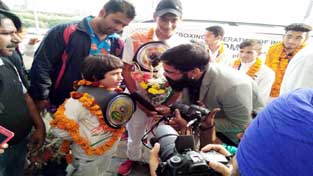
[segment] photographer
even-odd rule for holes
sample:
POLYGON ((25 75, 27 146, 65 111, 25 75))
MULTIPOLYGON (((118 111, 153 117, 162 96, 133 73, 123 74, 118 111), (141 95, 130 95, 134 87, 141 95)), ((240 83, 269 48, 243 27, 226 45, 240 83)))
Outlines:
MULTIPOLYGON (((208 54, 205 49, 199 46, 187 44, 177 46, 166 51, 160 58, 163 63, 164 73, 171 87, 176 91, 182 91, 182 102, 189 104, 197 104, 198 101, 202 102, 208 109, 220 108, 221 110, 216 113, 215 123, 216 131, 222 133, 226 140, 231 141, 227 144, 238 144, 238 140, 235 134, 242 132, 244 128, 252 119, 251 114, 253 111, 257 111, 263 107, 263 102, 258 93, 257 86, 252 79, 247 76, 237 72, 236 70, 218 65, 213 64, 209 65, 208 54)), ((204 131, 213 124, 208 124, 208 126, 202 126, 204 131)), ((182 123, 176 124, 175 125, 183 129, 182 123)), ((203 143, 202 146, 206 144, 208 143, 203 143)))
MULTIPOLYGON (((236 155, 230 162, 230 166, 215 162, 209 162, 209 167, 225 176, 236 176, 234 175, 248 176, 255 175, 253 176, 276 175, 284 176, 295 175, 312 175, 313 171, 313 163, 312 159, 313 153, 313 140, 312 136, 313 132, 313 89, 299 89, 288 94, 283 95, 273 101, 265 107, 251 123, 245 132, 244 136, 241 141, 236 155)), ((156 143, 150 154, 150 163, 151 175, 156 175, 155 171, 158 166, 159 160, 158 154, 160 150, 160 145, 156 143)), ((202 148, 202 151, 207 151, 214 150, 227 156, 230 154, 221 146, 210 144, 202 148)))

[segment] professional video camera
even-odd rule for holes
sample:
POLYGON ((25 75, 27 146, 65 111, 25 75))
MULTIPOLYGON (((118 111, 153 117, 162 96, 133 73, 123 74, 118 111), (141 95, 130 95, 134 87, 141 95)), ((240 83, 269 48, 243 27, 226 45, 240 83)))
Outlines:
POLYGON ((216 161, 224 164, 228 163, 229 159, 223 155, 214 151, 210 151, 206 153, 202 152, 197 152, 193 150, 194 146, 193 137, 191 136, 179 136, 177 132, 169 125, 159 125, 155 131, 155 137, 150 140, 150 142, 153 146, 155 142, 160 143, 160 151, 159 155, 161 160, 161 162, 157 170, 157 175, 172 176, 219 176, 220 174, 216 172, 208 166, 208 162, 212 161, 216 161))

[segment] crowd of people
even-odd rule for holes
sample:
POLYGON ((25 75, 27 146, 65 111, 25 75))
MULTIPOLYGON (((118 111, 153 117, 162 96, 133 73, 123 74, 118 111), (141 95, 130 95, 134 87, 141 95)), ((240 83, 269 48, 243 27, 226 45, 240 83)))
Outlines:
MULTIPOLYGON (((137 162, 149 162, 151 175, 155 175, 160 161, 158 154, 161 147, 159 143, 155 143, 149 156, 142 154, 142 136, 156 123, 165 123, 172 126, 180 135, 193 135, 199 150, 205 152, 214 150, 226 156, 234 155, 228 165, 216 162, 208 162, 209 167, 225 176, 238 175, 311 175, 313 171, 311 156, 313 152, 313 114, 312 45, 307 43, 312 26, 300 23, 296 23, 286 26, 282 41, 274 44, 269 49, 264 60, 260 57, 262 46, 260 40, 248 39, 240 43, 238 57, 233 60, 223 40, 225 30, 220 26, 210 26, 206 28, 204 41, 190 41, 179 38, 176 34, 176 29, 183 18, 183 7, 180 0, 161 0, 152 15, 156 25, 145 32, 135 32, 124 40, 118 35, 136 16, 135 8, 129 1, 109 0, 100 10, 97 16, 87 16, 82 21, 57 25, 47 33, 34 54, 34 59, 29 75, 25 69, 18 45, 22 40, 21 33, 23 29, 22 21, 4 5, 0 11, 0 125, 14 133, 14 137, 8 142, 0 144, 0 176, 16 176, 23 175, 25 162, 27 153, 38 150, 43 146, 46 135, 46 127, 41 116, 43 112, 53 114, 53 119, 50 123, 52 133, 63 141, 60 147, 68 162, 67 168, 62 175, 110 175, 111 159, 122 136, 127 133, 127 159, 116 169, 119 175, 129 175, 137 162), (136 111, 130 112, 132 116, 128 122, 121 114, 107 114, 104 92, 126 93, 131 95, 136 103, 136 111), (193 129, 189 127, 190 119, 185 118, 180 111, 171 109, 171 105, 176 102, 181 102, 188 105, 198 105, 210 111, 193 129), (117 127, 112 126, 107 119, 111 115, 115 121, 122 121, 127 123, 117 127), (237 151, 230 151, 229 146, 239 147, 237 151), (138 60, 138 55, 144 58, 138 60), (165 116, 169 118, 162 122, 165 116)), ((124 106, 120 112, 128 111, 124 106)))

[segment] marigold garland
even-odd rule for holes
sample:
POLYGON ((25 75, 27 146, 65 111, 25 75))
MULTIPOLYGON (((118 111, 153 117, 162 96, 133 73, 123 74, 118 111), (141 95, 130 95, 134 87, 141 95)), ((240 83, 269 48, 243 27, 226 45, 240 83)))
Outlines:
POLYGON ((221 43, 221 45, 218 52, 216 60, 217 63, 221 63, 221 62, 223 58, 222 56, 224 52, 224 43, 221 43))
MULTIPOLYGON (((102 155, 114 145, 125 130, 124 128, 114 129, 108 126, 104 121, 102 112, 100 107, 95 101, 93 97, 86 93, 75 92, 71 92, 71 98, 79 100, 85 108, 89 110, 92 115, 98 118, 99 125, 104 131, 111 132, 112 136, 104 143, 97 147, 91 146, 87 139, 86 139, 79 134, 79 124, 75 121, 66 117, 65 112, 65 103, 61 104, 54 116, 54 119, 50 123, 51 126, 67 131, 70 136, 72 137, 73 141, 83 149, 87 155, 102 155)), ((71 162, 72 158, 70 151, 70 145, 73 143, 67 140, 63 140, 60 150, 66 154, 66 158, 69 163, 71 162)), ((95 84, 89 84, 93 82, 89 82, 84 80, 78 81, 78 85, 97 85, 95 84)))
POLYGON ((271 90, 270 96, 273 97, 278 97, 280 93, 280 89, 283 78, 284 75, 289 62, 295 54, 305 46, 305 44, 302 45, 293 52, 291 53, 286 53, 282 42, 279 42, 271 46, 267 54, 266 61, 266 65, 268 65, 275 73, 275 80, 271 90), (289 54, 290 56, 287 55, 289 54))
POLYGON ((149 41, 153 41, 154 29, 155 28, 150 28, 147 34, 147 40, 149 41))
MULTIPOLYGON (((79 86, 88 86, 97 87, 104 88, 103 85, 101 85, 99 81, 92 82, 84 79, 83 80, 75 81, 74 84, 73 89, 76 90, 77 90, 79 86)), ((119 93, 123 92, 123 89, 119 87, 114 89, 115 92, 119 92, 119 93)))
MULTIPOLYGON (((248 75, 252 78, 254 79, 255 78, 255 74, 260 70, 262 64, 262 60, 259 58, 257 58, 256 61, 249 69, 246 73, 248 75)), ((241 63, 240 59, 239 59, 235 60, 235 61, 233 65, 233 68, 238 69, 241 64, 241 63)))

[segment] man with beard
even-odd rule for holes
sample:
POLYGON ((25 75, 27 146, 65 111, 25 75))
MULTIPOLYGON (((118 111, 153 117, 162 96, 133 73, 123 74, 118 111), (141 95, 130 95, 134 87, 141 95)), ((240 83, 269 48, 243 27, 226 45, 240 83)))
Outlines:
MULTIPOLYGON (((165 43, 170 47, 175 46, 182 43, 186 43, 187 41, 180 39, 175 33, 177 25, 180 23, 182 16, 182 5, 180 0, 163 0, 159 2, 153 15, 154 20, 156 23, 156 27, 150 28, 148 32, 140 32, 132 34, 125 42, 125 46, 123 54, 123 59, 124 63, 123 74, 127 88, 130 93, 136 92, 137 89, 135 81, 131 74, 134 68, 135 63, 133 62, 133 58, 135 54, 139 47, 148 42, 155 41, 161 41, 165 43)), ((128 137, 127 152, 128 158, 119 168, 118 173, 122 175, 126 175, 131 172, 131 168, 133 167, 134 161, 142 161, 142 154, 141 152, 142 148, 141 139, 144 133, 147 126, 151 121, 152 118, 148 118, 149 110, 139 103, 137 103, 138 107, 131 120, 127 123, 128 137)), ((166 104, 175 99, 178 95, 177 93, 171 97, 173 98, 164 103, 166 104)))
POLYGON ((267 53, 265 64, 269 66, 275 73, 275 80, 273 85, 272 86, 270 96, 271 96, 271 100, 274 98, 278 97, 280 94, 280 90, 282 81, 287 67, 290 61, 295 55, 298 51, 302 49, 306 44, 305 43, 309 36, 309 32, 313 29, 308 25, 307 25, 300 23, 294 23, 296 24, 291 24, 287 26, 286 25, 285 31, 286 31, 283 37, 283 41, 275 44, 270 47, 267 53))
POLYGON ((7 143, 10 145, 0 157, 0 175, 7 176, 18 176, 23 175, 25 161, 27 150, 27 144, 30 143, 33 150, 38 150, 43 145, 45 134, 45 126, 40 116, 32 99, 28 94, 26 89, 22 82, 18 72, 12 61, 9 58, 13 53, 19 42, 19 39, 17 29, 22 24, 19 18, 15 15, 7 11, 0 10, 0 125, 14 133, 14 137, 7 143), (33 126, 35 127, 30 138, 28 137, 33 126))
POLYGON ((123 28, 129 24, 135 16, 135 10, 132 4, 126 1, 114 0, 109 0, 100 11, 97 17, 89 16, 77 23, 65 24, 58 25, 50 30, 50 31, 45 37, 35 53, 34 61, 31 70, 31 79, 30 94, 34 99, 39 110, 60 105, 69 94, 72 89, 73 82, 81 79, 80 66, 84 58, 89 55, 109 53, 119 57, 121 53, 123 45, 122 41, 116 33, 121 32, 123 28), (64 41, 67 37, 68 42, 64 41))
MULTIPOLYGON (((160 58, 163 64, 164 73, 172 88, 177 91, 182 91, 182 102, 188 104, 196 104, 200 102, 210 110, 217 108, 221 110, 215 114, 215 123, 216 131, 221 133, 216 134, 224 142, 231 144, 238 144, 238 139, 236 138, 236 134, 244 130, 244 126, 248 124, 252 119, 251 115, 254 110, 256 112, 263 107, 263 101, 259 95, 256 83, 246 75, 242 74, 235 70, 219 64, 209 64, 208 55, 204 47, 201 47, 197 45, 186 44, 177 46, 166 51, 160 58), (221 138, 223 135, 224 139, 221 138)), ((179 119, 172 118, 169 123, 183 132, 187 122, 183 119, 179 119)), ((201 126, 200 131, 205 133, 206 130, 210 130, 213 126, 201 126)))
MULTIPOLYGON (((312 119, 313 115, 313 89, 304 88, 282 95, 267 105, 250 124, 245 133, 239 145, 238 150, 227 165, 221 163, 216 161, 211 161, 208 163, 209 167, 224 176, 274 176, 278 175, 283 176, 302 175, 307 176, 313 174, 313 162, 312 158, 313 154, 313 146, 312 129, 313 123, 312 119)), ((159 162, 160 144, 156 143, 151 151, 149 164, 151 176, 156 176, 156 172, 159 162)), ((231 156, 229 152, 220 145, 212 144, 208 144, 200 150, 206 152, 213 150, 226 156, 231 156)), ((179 114, 175 115, 179 118, 179 114)))

